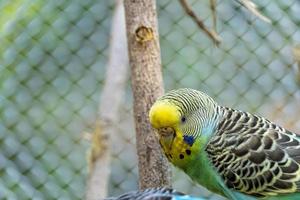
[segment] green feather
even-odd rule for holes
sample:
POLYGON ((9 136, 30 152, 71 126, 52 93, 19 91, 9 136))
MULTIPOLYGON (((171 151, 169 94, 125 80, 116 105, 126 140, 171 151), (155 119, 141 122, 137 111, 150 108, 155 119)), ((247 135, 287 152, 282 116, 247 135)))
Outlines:
MULTIPOLYGON (((221 180, 218 174, 209 163, 211 163, 210 162, 205 151, 204 152, 204 148, 198 150, 198 152, 193 153, 198 155, 194 161, 193 162, 193 166, 189 163, 185 169, 184 167, 184 170, 192 179, 193 180, 202 185, 205 185, 206 188, 214 192, 219 194, 224 195, 223 191, 223 187, 221 185, 221 180)), ((205 146, 207 142, 207 138, 201 138, 200 143, 201 146, 205 146)))

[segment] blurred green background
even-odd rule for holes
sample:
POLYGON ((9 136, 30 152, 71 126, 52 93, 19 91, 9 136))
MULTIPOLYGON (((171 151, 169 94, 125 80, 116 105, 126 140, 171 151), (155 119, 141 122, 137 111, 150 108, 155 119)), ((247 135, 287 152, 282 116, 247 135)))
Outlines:
MULTIPOLYGON (((1 56, 0 69, 0 199, 83 199, 87 173, 86 154, 89 144, 81 138, 83 131, 91 131, 96 120, 99 101, 103 84, 108 56, 111 21, 114 5, 113 0, 55 0, 51 1, 35 0, 1 0, 0 5, 0 52, 1 56)), ((298 0, 256 0, 261 11, 274 22, 269 24, 259 20, 233 1, 217 1, 218 26, 217 30, 224 41, 218 49, 213 44, 184 13, 178 2, 169 0, 158 0, 159 27, 164 79, 166 90, 183 87, 190 87, 204 91, 213 97, 221 104, 262 115, 295 132, 300 132, 300 107, 299 72, 293 58, 292 49, 295 45, 300 43, 300 4, 298 0)), ((120 113, 121 118, 118 127, 119 132, 112 136, 112 172, 109 191, 109 195, 116 195, 129 190, 137 189, 137 167, 134 130, 132 115, 132 100, 129 82, 120 113)), ((174 187, 181 191, 217 199, 221 199, 206 190, 192 184, 188 177, 174 169, 174 187)), ((209 1, 191 0, 192 8, 208 25, 212 22, 209 7, 209 1)))

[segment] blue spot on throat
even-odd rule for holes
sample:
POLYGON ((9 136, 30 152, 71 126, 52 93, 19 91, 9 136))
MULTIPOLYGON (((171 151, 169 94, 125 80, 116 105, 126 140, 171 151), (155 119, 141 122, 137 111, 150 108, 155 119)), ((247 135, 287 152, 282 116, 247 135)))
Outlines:
POLYGON ((195 141, 194 137, 193 136, 185 135, 183 137, 185 142, 189 145, 192 146, 195 141))

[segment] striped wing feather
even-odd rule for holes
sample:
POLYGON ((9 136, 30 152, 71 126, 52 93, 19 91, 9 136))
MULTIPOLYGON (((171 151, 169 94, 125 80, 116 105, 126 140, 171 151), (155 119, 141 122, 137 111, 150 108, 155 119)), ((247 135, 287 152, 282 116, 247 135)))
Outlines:
POLYGON ((222 107, 223 113, 223 118, 217 129, 217 133, 211 139, 206 148, 208 155, 216 169, 222 177, 228 187, 244 193, 256 196, 270 196, 280 194, 290 193, 300 191, 300 137, 294 133, 288 131, 261 117, 244 112, 222 107))
MULTIPOLYGON (((150 188, 145 190, 139 191, 133 191, 123 194, 118 197, 113 197, 107 198, 104 200, 172 200, 174 196, 175 197, 189 197, 182 193, 170 188, 166 188, 162 187, 164 188, 150 188)), ((189 198, 192 199, 194 198, 189 198)))

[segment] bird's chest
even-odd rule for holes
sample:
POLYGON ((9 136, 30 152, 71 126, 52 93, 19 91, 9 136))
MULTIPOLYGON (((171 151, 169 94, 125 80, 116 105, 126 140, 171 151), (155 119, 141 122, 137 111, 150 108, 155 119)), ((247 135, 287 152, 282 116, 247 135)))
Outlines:
POLYGON ((222 183, 219 181, 222 181, 219 175, 212 165, 211 162, 204 151, 202 151, 199 155, 193 162, 193 164, 188 167, 184 169, 185 173, 189 175, 191 179, 211 191, 218 194, 223 195, 223 188, 221 187, 222 183))

